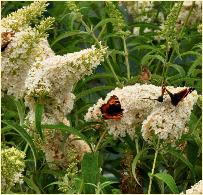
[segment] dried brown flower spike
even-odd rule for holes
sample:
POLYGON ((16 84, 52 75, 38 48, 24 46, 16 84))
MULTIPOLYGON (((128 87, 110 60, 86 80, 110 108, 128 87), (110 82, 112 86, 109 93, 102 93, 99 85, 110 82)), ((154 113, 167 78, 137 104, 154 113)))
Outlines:
MULTIPOLYGON (((138 185, 138 184, 133 176, 131 169, 131 167, 133 160, 133 155, 129 153, 126 153, 121 161, 121 165, 120 180, 120 188, 122 192, 122 193, 129 194, 142 194, 143 192, 142 187, 143 186, 138 185)), ((139 182, 142 185, 141 170, 139 167, 137 167, 136 172, 137 178, 139 182)))
POLYGON ((149 83, 149 82, 151 78, 151 73, 148 67, 147 66, 143 66, 141 70, 141 72, 139 77, 139 81, 142 83, 149 83))
POLYGON ((1 52, 2 52, 6 49, 7 45, 11 42, 12 38, 13 37, 15 33, 13 32, 2 32, 1 35, 1 52))

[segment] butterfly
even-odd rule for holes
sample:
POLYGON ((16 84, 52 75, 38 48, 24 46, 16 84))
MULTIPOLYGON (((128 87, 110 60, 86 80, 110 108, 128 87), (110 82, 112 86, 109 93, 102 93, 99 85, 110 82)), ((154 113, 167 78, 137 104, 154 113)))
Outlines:
POLYGON ((1 52, 5 50, 8 45, 11 41, 13 36, 14 36, 14 32, 2 32, 1 35, 1 52))
POLYGON ((123 108, 122 110, 120 102, 117 96, 116 95, 112 95, 114 96, 111 96, 107 103, 102 105, 100 108, 102 115, 103 118, 105 119, 109 119, 120 120, 123 114, 123 108))
MULTIPOLYGON (((164 96, 164 95, 166 91, 169 95, 170 96, 172 105, 177 106, 179 102, 185 98, 188 94, 195 90, 195 88, 187 88, 180 91, 176 93, 171 93, 163 84, 162 89, 162 94, 156 99, 151 99, 152 100, 156 100, 160 102, 163 102, 164 96)), ((142 98, 145 99, 149 99, 151 98, 142 98)))
POLYGON ((180 101, 182 100, 189 94, 196 89, 194 88, 187 88, 180 91, 176 93, 172 93, 168 90, 165 88, 165 89, 169 95, 170 96, 172 105, 177 106, 180 101))

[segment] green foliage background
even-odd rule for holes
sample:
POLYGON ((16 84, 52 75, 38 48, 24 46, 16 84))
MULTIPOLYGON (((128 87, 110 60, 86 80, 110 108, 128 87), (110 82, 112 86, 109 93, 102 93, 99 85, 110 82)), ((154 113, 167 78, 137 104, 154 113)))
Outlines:
MULTIPOLYGON (((154 30, 160 29, 160 23, 135 23, 131 16, 122 7, 118 7, 118 2, 113 2, 123 15, 125 23, 124 32, 128 30, 131 34, 127 35, 115 31, 116 19, 109 17, 105 2, 95 1, 76 2, 83 17, 84 24, 79 21, 77 15, 70 14, 65 2, 51 1, 44 16, 51 16, 55 18, 54 28, 49 31, 48 41, 55 53, 60 55, 81 50, 95 44, 99 41, 108 47, 108 55, 105 61, 95 70, 94 74, 81 79, 74 87, 74 93, 76 97, 74 108, 67 117, 71 123, 71 128, 54 124, 48 128, 62 129, 65 137, 70 133, 76 134, 90 143, 97 145, 105 129, 104 125, 96 123, 88 123, 84 121, 84 116, 90 106, 94 104, 100 97, 104 98, 108 92, 114 88, 134 84, 138 81, 142 65, 147 65, 152 74, 150 83, 161 86, 164 74, 167 85, 180 86, 193 86, 201 94, 202 85, 201 48, 202 44, 201 35, 197 30, 198 23, 191 26, 185 26, 181 34, 177 35, 177 42, 174 46, 170 59, 167 58, 167 42, 163 40, 159 42, 154 39, 157 34, 154 30), (134 27, 140 27, 140 35, 136 36, 132 33, 134 27), (130 66, 130 77, 127 72, 126 57, 130 66), (151 28, 152 32, 143 32, 146 27, 151 28), (169 68, 165 73, 166 62, 169 68)), ((81 165, 79 174, 67 185, 67 193, 122 193, 122 182, 121 173, 123 169, 121 160, 130 156, 134 159, 126 170, 133 175, 139 167, 142 184, 141 193, 147 193, 149 180, 148 174, 151 170, 156 146, 149 146, 144 141, 138 128, 137 131, 137 140, 132 140, 128 137, 122 139, 114 140, 110 135, 106 135, 99 145, 96 152, 85 155, 81 165)), ((41 151, 37 151, 36 146, 33 142, 33 137, 26 132, 23 121, 28 111, 22 100, 16 101, 11 97, 7 96, 2 99, 2 143, 8 146, 14 146, 27 152, 24 184, 13 187, 10 192, 19 193, 62 193, 58 188, 61 178, 67 173, 63 170, 55 171, 49 168, 41 151)), ((187 141, 186 147, 182 150, 168 146, 157 158, 155 173, 151 193, 177 193, 185 190, 202 178, 201 149, 201 99, 197 104, 194 108, 189 124, 190 132, 181 138, 180 143, 187 141)), ((3 17, 31 2, 16 2, 8 1, 2 12, 3 17)), ((169 14, 175 2, 157 2, 157 12, 163 12, 165 19, 169 14)), ((38 105, 36 113, 36 128, 42 137, 44 126, 40 124, 42 108, 38 105)))

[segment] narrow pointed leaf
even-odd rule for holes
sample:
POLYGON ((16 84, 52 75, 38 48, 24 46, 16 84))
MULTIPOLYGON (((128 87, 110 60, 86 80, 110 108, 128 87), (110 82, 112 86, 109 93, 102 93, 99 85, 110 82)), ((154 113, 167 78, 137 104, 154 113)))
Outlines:
POLYGON ((170 189, 173 193, 178 194, 179 192, 175 182, 172 176, 167 173, 161 172, 163 173, 158 173, 153 176, 164 182, 170 189))

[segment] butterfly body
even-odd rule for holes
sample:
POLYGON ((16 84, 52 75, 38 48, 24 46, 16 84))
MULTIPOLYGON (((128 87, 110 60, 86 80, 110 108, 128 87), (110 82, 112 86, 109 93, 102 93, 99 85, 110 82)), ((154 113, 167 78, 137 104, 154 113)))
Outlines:
POLYGON ((117 96, 113 95, 108 101, 107 103, 102 105, 100 109, 102 113, 102 117, 105 119, 109 119, 120 120, 122 116, 123 108, 122 110, 121 105, 119 101, 117 96))

